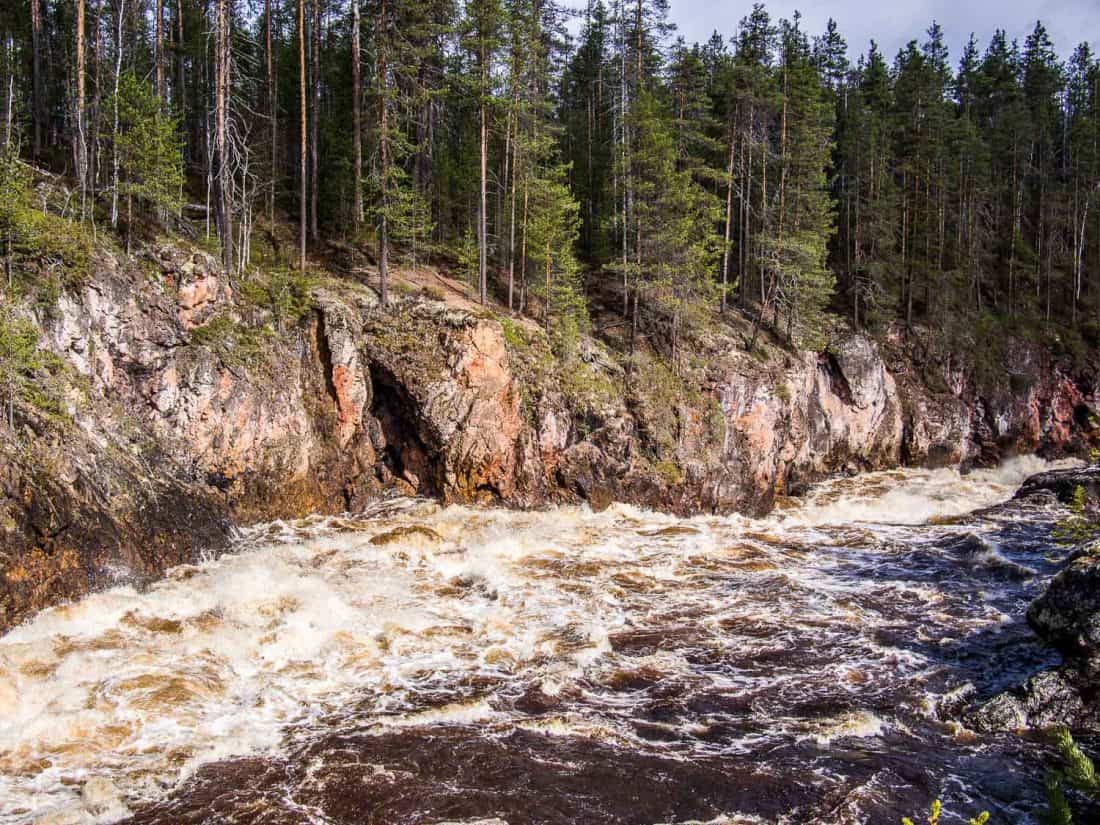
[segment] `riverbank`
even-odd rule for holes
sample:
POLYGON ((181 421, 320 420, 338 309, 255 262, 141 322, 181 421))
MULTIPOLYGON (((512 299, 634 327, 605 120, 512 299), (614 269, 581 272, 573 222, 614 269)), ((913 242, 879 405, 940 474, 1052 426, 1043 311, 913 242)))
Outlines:
POLYGON ((1019 341, 998 371, 938 352, 928 333, 893 333, 878 341, 856 334, 839 334, 826 354, 800 352, 767 338, 746 352, 751 323, 733 312, 673 365, 644 344, 631 355, 610 321, 602 333, 582 338, 568 358, 554 353, 536 322, 458 298, 454 281, 420 272, 398 279, 393 305, 382 311, 374 291, 338 258, 304 278, 273 265, 232 282, 200 248, 177 241, 143 247, 132 257, 102 244, 92 249, 81 270, 45 301, 39 292, 7 310, 5 336, 31 326, 37 360, 26 388, 12 394, 11 421, 0 439, 3 499, 0 629, 12 627, 38 609, 116 582, 152 580, 167 568, 226 548, 236 527, 264 520, 357 510, 387 495, 423 495, 449 502, 531 507, 584 501, 598 510, 615 500, 674 513, 765 513, 776 499, 829 475, 896 467, 988 464, 1017 453, 1080 454, 1095 435, 1096 371, 1019 341))

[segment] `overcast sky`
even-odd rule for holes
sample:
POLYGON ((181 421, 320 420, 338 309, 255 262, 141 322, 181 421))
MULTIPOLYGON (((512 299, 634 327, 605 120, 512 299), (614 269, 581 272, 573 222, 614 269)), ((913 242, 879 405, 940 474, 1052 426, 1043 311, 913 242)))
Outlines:
MULTIPOLYGON (((1037 19, 1043 21, 1060 56, 1066 60, 1078 43, 1087 39, 1095 50, 1100 46, 1100 0, 915 0, 774 0, 765 4, 773 18, 788 17, 797 9, 802 12, 806 29, 811 35, 823 31, 828 17, 835 18, 853 56, 866 51, 870 39, 874 38, 889 59, 912 38, 924 43, 924 32, 934 19, 944 28, 954 66, 971 31, 976 34, 983 52, 995 28, 1005 28, 1010 38, 1018 38, 1021 45, 1037 19)), ((751 10, 752 0, 670 0, 672 19, 688 42, 707 40, 715 28, 727 38, 735 33, 738 21, 751 10)), ((568 4, 583 10, 588 0, 568 0, 568 4)))

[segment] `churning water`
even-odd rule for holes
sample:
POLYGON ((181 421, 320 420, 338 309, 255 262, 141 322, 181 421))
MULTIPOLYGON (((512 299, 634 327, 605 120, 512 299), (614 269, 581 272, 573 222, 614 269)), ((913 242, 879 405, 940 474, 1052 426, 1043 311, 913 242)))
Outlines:
POLYGON ((437 823, 894 822, 940 796, 956 811, 990 807, 997 822, 1025 822, 1043 791, 1034 744, 1012 736, 978 736, 954 720, 953 708, 1015 682, 1052 660, 1022 623, 1026 605, 1057 566, 1048 535, 1054 513, 1012 506, 962 518, 954 517, 1008 499, 1024 476, 1050 465, 1022 458, 995 471, 903 470, 828 482, 762 520, 709 517, 679 519, 619 505, 597 515, 579 507, 535 512, 468 509, 410 500, 389 502, 358 516, 269 524, 246 533, 237 552, 204 564, 180 567, 145 592, 121 586, 43 613, 0 639, 0 822, 64 824, 94 822, 437 823))

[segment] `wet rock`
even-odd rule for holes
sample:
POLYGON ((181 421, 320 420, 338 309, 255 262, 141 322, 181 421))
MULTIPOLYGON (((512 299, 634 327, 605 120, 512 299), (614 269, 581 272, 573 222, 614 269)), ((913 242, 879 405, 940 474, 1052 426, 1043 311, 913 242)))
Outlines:
POLYGON ((1086 709, 1079 688, 1060 670, 1048 670, 1034 676, 1020 687, 998 695, 987 701, 969 714, 968 719, 970 726, 981 732, 1018 731, 1029 729, 1048 729, 1060 726, 1078 727, 1086 709))
POLYGON ((1014 497, 1018 499, 1030 497, 1044 492, 1052 493, 1064 504, 1072 501, 1078 488, 1084 489, 1087 500, 1095 501, 1100 498, 1100 466, 1090 466, 1088 467, 1049 471, 1031 476, 1022 485, 1014 497))
POLYGON ((1100 674, 1100 540, 1079 548, 1063 571, 1052 580, 1046 592, 1033 602, 1027 613, 1028 622, 1038 635, 1058 649, 1073 666, 1089 674, 1100 674))
POLYGON ((416 539, 430 543, 440 543, 444 540, 440 534, 430 528, 420 525, 412 525, 398 527, 370 538, 370 544, 377 546, 383 546, 411 539, 416 539))

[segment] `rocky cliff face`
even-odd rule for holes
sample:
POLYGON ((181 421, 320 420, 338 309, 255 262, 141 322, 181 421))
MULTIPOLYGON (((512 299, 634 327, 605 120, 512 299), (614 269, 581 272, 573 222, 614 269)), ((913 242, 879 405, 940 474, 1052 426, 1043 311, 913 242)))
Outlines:
POLYGON ((351 509, 387 492, 436 496, 446 501, 528 506, 583 499, 598 507, 616 499, 679 512, 765 512, 777 493, 793 492, 825 474, 883 468, 905 461, 933 464, 992 460, 1004 451, 1080 449, 1097 402, 1095 385, 1028 354, 1017 386, 980 394, 961 366, 925 352, 917 359, 900 338, 882 350, 867 338, 852 335, 827 354, 795 353, 771 344, 752 356, 743 351, 732 328, 704 341, 679 376, 651 358, 620 362, 598 342, 586 341, 568 369, 555 362, 535 326, 407 296, 383 313, 372 290, 346 281, 324 280, 314 284, 293 318, 244 296, 248 283, 233 288, 210 255, 165 244, 133 266, 106 252, 97 255, 91 276, 47 312, 37 311, 42 346, 55 354, 73 379, 60 416, 42 417, 24 403, 13 412, 17 425, 3 443, 4 516, 0 565, 0 630, 42 606, 116 580, 154 577, 167 566, 225 547, 235 523, 351 509))

